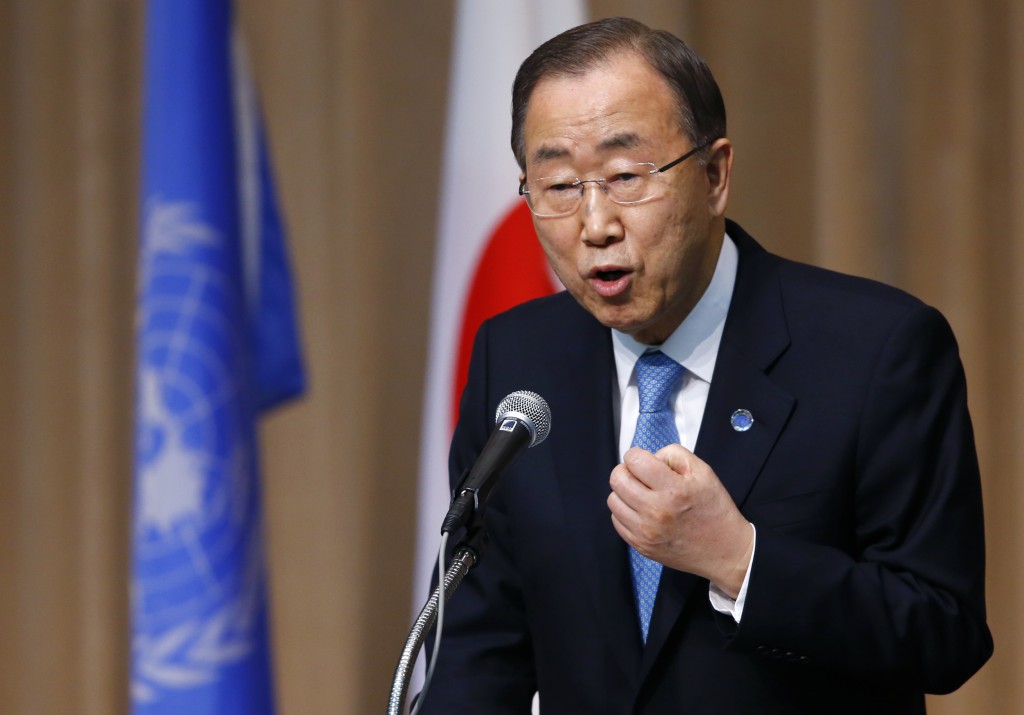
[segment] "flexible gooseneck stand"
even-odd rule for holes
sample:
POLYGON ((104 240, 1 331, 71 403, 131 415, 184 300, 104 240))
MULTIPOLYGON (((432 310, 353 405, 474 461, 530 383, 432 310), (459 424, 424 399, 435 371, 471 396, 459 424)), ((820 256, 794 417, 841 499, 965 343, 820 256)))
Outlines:
MULTIPOLYGON (((436 620, 441 589, 440 584, 433 592, 414 623, 406 640, 394 676, 389 699, 388 715, 404 715, 403 707, 407 696, 412 669, 423 643, 424 639, 436 620)), ((483 528, 474 528, 456 548, 454 557, 446 572, 443 583, 445 603, 449 600, 468 572, 478 561, 485 535, 483 528)))

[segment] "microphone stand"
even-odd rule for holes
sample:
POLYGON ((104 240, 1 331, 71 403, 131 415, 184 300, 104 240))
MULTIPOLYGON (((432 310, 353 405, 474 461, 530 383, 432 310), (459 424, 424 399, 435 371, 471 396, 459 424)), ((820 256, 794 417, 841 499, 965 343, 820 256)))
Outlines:
MULTIPOLYGON (((408 635, 395 671, 388 704, 388 715, 403 715, 403 709, 414 664, 427 634, 436 620, 441 588, 440 583, 427 601, 413 625, 408 635)), ((444 577, 444 597, 446 604, 470 569, 478 563, 486 536, 482 519, 475 513, 474 518, 465 538, 456 546, 454 555, 444 577)))

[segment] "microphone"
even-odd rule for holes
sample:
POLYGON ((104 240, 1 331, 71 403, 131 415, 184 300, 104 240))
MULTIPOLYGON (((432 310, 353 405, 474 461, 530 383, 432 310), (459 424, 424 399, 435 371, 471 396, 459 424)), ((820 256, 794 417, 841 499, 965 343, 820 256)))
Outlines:
POLYGON ((495 418, 496 426, 472 468, 455 491, 452 502, 441 529, 442 534, 451 533, 466 525, 474 515, 482 512, 491 493, 505 469, 523 450, 543 442, 550 432, 551 420, 550 408, 541 396, 531 391, 520 390, 509 394, 498 405, 495 418))

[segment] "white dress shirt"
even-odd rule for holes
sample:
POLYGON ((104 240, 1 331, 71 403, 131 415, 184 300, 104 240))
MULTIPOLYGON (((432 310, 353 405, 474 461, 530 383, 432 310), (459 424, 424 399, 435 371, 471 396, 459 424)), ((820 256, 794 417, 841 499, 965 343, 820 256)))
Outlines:
MULTIPOLYGON (((639 412, 639 401, 635 365, 640 356, 651 349, 658 349, 685 368, 683 379, 673 401, 673 410, 681 444, 693 452, 701 425, 727 314, 734 288, 738 263, 738 252, 732 239, 726 234, 711 282, 696 306, 661 346, 646 345, 619 331, 612 331, 619 400, 618 425, 620 461, 631 445, 639 412)), ((738 598, 734 601, 712 583, 709 594, 713 607, 720 612, 729 614, 739 623, 742 614, 750 571, 749 564, 738 598)))

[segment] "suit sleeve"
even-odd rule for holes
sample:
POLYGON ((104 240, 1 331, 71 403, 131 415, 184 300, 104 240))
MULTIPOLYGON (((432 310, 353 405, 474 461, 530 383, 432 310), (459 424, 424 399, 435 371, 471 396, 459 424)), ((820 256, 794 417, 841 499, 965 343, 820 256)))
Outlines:
POLYGON ((955 340, 946 322, 936 310, 922 306, 910 311, 891 334, 879 354, 860 422, 853 489, 855 532, 853 553, 760 528, 745 612, 731 644, 764 656, 812 664, 847 675, 935 693, 951 692, 965 682, 990 656, 993 644, 986 623, 984 599, 984 545, 980 481, 966 394, 966 384, 955 340))
MULTIPOLYGON (((528 715, 537 687, 520 581, 509 550, 508 519, 503 506, 500 489, 496 489, 488 503, 486 521, 489 537, 479 563, 468 574, 449 602, 435 676, 420 711, 423 715, 456 713, 498 715, 528 715)), ((465 470, 471 467, 482 449, 494 425, 493 412, 502 395, 490 394, 488 387, 488 322, 478 332, 472 353, 468 381, 460 402, 460 413, 449 456, 450 487, 455 488, 465 470)), ((428 638, 428 649, 433 645, 433 635, 428 638)))

